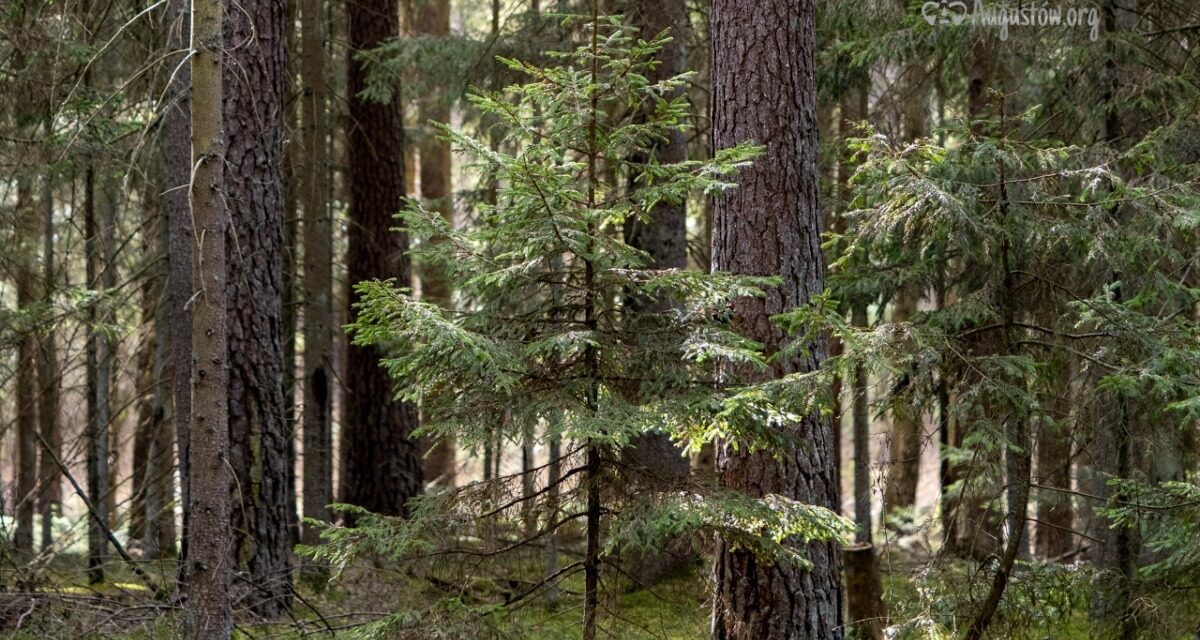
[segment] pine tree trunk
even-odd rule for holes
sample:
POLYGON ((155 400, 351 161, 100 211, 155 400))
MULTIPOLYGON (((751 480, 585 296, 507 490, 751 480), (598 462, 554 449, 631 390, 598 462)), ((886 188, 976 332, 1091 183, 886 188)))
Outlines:
MULTIPOLYGON (((16 510, 16 528, 12 538, 16 550, 28 556, 32 555, 34 511, 37 499, 38 443, 38 342, 34 326, 28 324, 20 333, 17 354, 16 385, 16 432, 18 460, 16 472, 16 492, 14 499, 16 510)), ((18 180, 17 211, 21 242, 17 253, 18 265, 16 276, 17 305, 19 310, 28 312, 37 302, 38 279, 35 271, 36 249, 31 240, 37 237, 37 210, 33 195, 32 176, 20 176, 18 180)))
MULTIPOLYGON (((899 508, 915 508, 917 489, 920 479, 920 466, 924 432, 923 416, 902 400, 891 406, 892 424, 887 470, 888 474, 883 502, 885 515, 899 508)), ((905 68, 899 82, 900 90, 904 101, 901 107, 901 127, 905 141, 915 141, 928 135, 928 88, 925 82, 925 61, 905 68)), ((896 323, 909 321, 915 313, 920 296, 912 291, 900 290, 895 297, 891 321, 896 323)), ((906 396, 909 376, 902 373, 896 383, 894 391, 906 396)))
MULTIPOLYGON (((556 425, 549 425, 548 448, 546 511, 545 521, 552 524, 558 520, 560 494, 561 464, 561 438, 556 435, 556 425)), ((548 580, 559 572, 558 551, 558 529, 553 529, 544 536, 543 558, 544 576, 548 580)), ((561 590, 557 582, 549 582, 544 592, 544 600, 547 607, 553 610, 558 604, 561 590)))
POLYGON ((159 297, 162 291, 158 261, 161 255, 156 236, 160 217, 154 202, 154 187, 148 184, 143 196, 144 202, 142 261, 145 274, 140 287, 140 319, 143 335, 134 355, 136 362, 136 380, 134 388, 134 402, 136 409, 133 437, 128 514, 129 542, 140 542, 145 538, 147 511, 146 503, 150 449, 161 419, 155 415, 156 408, 156 357, 159 338, 157 324, 159 297))
MULTIPOLYGON (((143 554, 146 559, 157 559, 176 555, 175 539, 176 535, 174 504, 175 437, 172 421, 168 419, 168 352, 168 323, 166 306, 161 303, 162 296, 161 285, 155 297, 160 303, 156 305, 154 319, 154 344, 152 390, 152 424, 146 468, 145 501, 146 520, 143 541, 143 554)), ((160 250, 166 250, 166 226, 160 226, 160 250)), ((166 281, 165 262, 159 283, 166 281)))
MULTIPOLYGON (((1100 528, 1099 541, 1093 545, 1091 556, 1101 577, 1099 586, 1092 600, 1092 617, 1116 624, 1117 633, 1114 637, 1129 640, 1137 636, 1137 622, 1133 592, 1136 575, 1139 540, 1135 527, 1108 525, 1100 528)), ((1118 391, 1102 395, 1104 409, 1097 425, 1097 468, 1102 478, 1129 479, 1133 477, 1134 437, 1128 400, 1118 391)), ((1122 81, 1121 67, 1114 39, 1120 32, 1136 28, 1138 3, 1134 0, 1107 0, 1103 3, 1104 31, 1109 37, 1104 73, 1105 83, 1103 98, 1105 142, 1114 153, 1120 151, 1124 136, 1122 114, 1116 103, 1122 81)), ((1109 508, 1126 497, 1101 480, 1095 494, 1107 500, 1109 508)), ((1113 302, 1122 303, 1121 273, 1113 272, 1107 284, 1113 287, 1113 302)), ((1114 224, 1122 224, 1122 206, 1118 201, 1108 212, 1114 224)))
POLYGON ((196 170, 189 192, 196 250, 194 267, 192 329, 192 431, 189 445, 190 501, 187 596, 184 613, 184 636, 190 640, 227 640, 232 634, 231 582, 233 565, 229 560, 234 537, 230 525, 231 502, 229 465, 229 356, 227 332, 228 279, 247 275, 229 271, 226 250, 227 233, 231 220, 226 204, 223 74, 225 45, 223 0, 193 0, 193 57, 191 63, 191 164, 196 170))
MULTIPOLYGON (((288 528, 291 541, 298 544, 301 540, 300 519, 298 504, 297 445, 299 417, 296 399, 297 367, 297 301, 300 212, 299 196, 302 189, 301 153, 297 148, 298 144, 287 144, 284 150, 285 184, 284 192, 285 236, 282 311, 283 328, 284 404, 286 427, 286 464, 288 475, 286 484, 288 528)), ((289 132, 298 132, 300 127, 299 108, 301 101, 296 90, 294 58, 289 58, 288 81, 285 85, 285 119, 289 132)), ((298 2, 288 2, 286 20, 287 52, 296 51, 298 46, 297 29, 298 2)))
MULTIPOLYGON (((398 98, 382 104, 365 100, 358 96, 365 86, 366 69, 352 54, 375 47, 398 34, 398 0, 347 0, 350 49, 348 76, 350 107, 347 138, 350 194, 347 273, 350 284, 373 278, 396 278, 400 286, 408 286, 411 279, 407 235, 390 231, 396 224, 392 216, 402 208, 405 196, 403 155, 404 145, 402 110, 398 98)), ((417 425, 417 411, 412 404, 393 401, 393 382, 379 364, 381 353, 373 348, 350 346, 347 355, 341 477, 342 501, 384 514, 401 515, 408 500, 421 492, 422 462, 419 450, 409 435, 417 425)), ((356 316, 351 306, 350 319, 356 316)))
MULTIPOLYGON (((855 509, 856 543, 870 545, 872 538, 873 529, 872 506, 871 473, 872 462, 870 452, 869 380, 864 366, 858 364, 854 366, 852 408, 853 452, 854 471, 853 476, 853 490, 855 509)), ((851 312, 853 327, 866 328, 868 319, 865 305, 859 303, 851 312)))
MULTIPOLYGON (((108 522, 106 507, 108 494, 108 441, 109 407, 108 384, 110 377, 109 343, 104 334, 94 328, 106 318, 100 309, 102 301, 91 304, 88 309, 87 356, 87 474, 88 498, 94 512, 93 517, 88 519, 88 578, 90 585, 104 582, 103 562, 107 552, 108 541, 101 523, 108 522)), ((100 287, 99 274, 107 265, 107 252, 101 228, 104 223, 96 219, 96 169, 92 161, 85 170, 85 229, 86 277, 89 287, 100 287)))
POLYGON ((853 636, 865 640, 881 640, 885 639, 884 628, 887 622, 885 606, 882 599, 883 593, 878 557, 871 542, 859 542, 843 549, 843 555, 845 566, 848 620, 852 629, 853 636))
MULTIPOLYGON (((452 166, 449 142, 437 138, 435 130, 429 125, 430 121, 444 123, 449 122, 449 103, 446 96, 434 92, 425 96, 419 104, 418 124, 425 132, 419 147, 420 195, 430 208, 439 212, 448 222, 453 223, 452 180, 452 166)), ((426 438, 420 444, 424 456, 424 483, 453 488, 456 484, 456 449, 452 439, 444 438, 433 440, 426 438)), ((450 23, 450 0, 429 0, 416 7, 414 25, 416 33, 438 38, 448 38, 450 23)), ((431 303, 448 307, 451 302, 451 295, 444 272, 427 266, 422 274, 422 298, 431 303)))
POLYGON ((236 533, 231 559, 253 584, 250 593, 253 611, 271 620, 289 610, 292 597, 289 520, 287 512, 287 444, 290 434, 286 423, 283 396, 283 326, 282 322, 284 214, 283 154, 286 65, 285 0, 244 0, 226 7, 225 36, 229 60, 224 67, 223 87, 224 125, 227 138, 225 182, 231 221, 226 242, 228 321, 230 463, 236 478, 230 521, 236 533))
MULTIPOLYGON (((169 352, 173 415, 182 517, 178 571, 179 592, 186 592, 191 512, 190 493, 190 441, 192 354, 192 313, 190 305, 193 292, 193 257, 195 242, 191 218, 189 186, 191 179, 191 110, 190 106, 191 66, 183 63, 177 70, 168 89, 168 103, 164 114, 161 147, 164 160, 166 185, 163 195, 163 203, 168 229, 168 253, 169 352)), ((187 0, 171 0, 168 10, 171 17, 167 47, 177 51, 189 48, 192 36, 190 29, 192 17, 187 0)))
MULTIPOLYGON (((769 292, 765 299, 742 299, 734 305, 735 324, 771 352, 778 351, 785 339, 780 329, 769 320, 772 315, 802 305, 823 289, 824 264, 820 249, 814 60, 815 3, 810 0, 714 0, 712 7, 712 86, 713 149, 723 149, 748 139, 767 145, 765 155, 737 177, 739 188, 715 200, 713 227, 713 269, 741 274, 782 276, 784 285, 769 292)), ((717 639, 794 640, 842 637, 841 559, 833 543, 809 543, 803 551, 813 566, 808 571, 792 564, 772 564, 723 541, 716 552, 713 637, 717 639)), ((835 481, 832 425, 815 412, 799 422, 780 426, 805 443, 790 450, 748 455, 722 446, 718 452, 718 476, 724 486, 756 495, 772 493, 837 510, 838 492, 835 481)), ((774 374, 816 370, 825 355, 824 339, 819 339, 805 355, 778 362, 774 374)))
MULTIPOLYGON (((16 550, 27 558, 32 555, 34 511, 38 495, 37 484, 38 460, 38 378, 39 372, 37 327, 32 323, 26 323, 17 334, 16 389, 16 457, 14 506, 16 522, 11 541, 16 550)), ((15 165, 16 198, 13 222, 16 243, 14 257, 17 310, 30 313, 38 298, 39 279, 36 273, 37 250, 33 240, 38 237, 37 212, 33 188, 35 167, 23 160, 15 165)), ((36 121, 33 72, 28 65, 26 52, 18 45, 11 53, 12 70, 15 74, 16 103, 13 116, 17 130, 32 138, 36 121)), ((15 33, 26 30, 25 8, 18 3, 8 17, 10 29, 15 33)))
MULTIPOLYGON (((900 373, 892 391, 901 395, 900 399, 892 404, 891 409, 893 427, 889 445, 888 475, 884 499, 885 514, 899 508, 911 508, 915 506, 917 490, 920 478, 920 466, 924 437, 924 427, 923 416, 913 408, 907 400, 908 396, 909 377, 908 373, 900 373)), ((897 323, 908 322, 916 312, 917 296, 907 291, 901 291, 895 300, 892 313, 892 322, 897 323)))
MULTIPOLYGON (((333 328, 332 321, 332 227, 328 204, 326 122, 324 51, 324 16, 322 0, 304 0, 301 10, 302 28, 302 107, 304 159, 301 183, 304 217, 304 272, 305 276, 304 317, 303 509, 305 517, 329 522, 332 518, 326 506, 332 502, 332 413, 331 409, 333 328)), ((306 544, 316 544, 319 540, 313 527, 304 527, 302 539, 306 544)))
MULTIPOLYGON (((878 558, 873 545, 872 463, 870 442, 869 381, 865 368, 860 363, 854 369, 851 381, 851 414, 854 473, 853 480, 856 532, 855 544, 842 549, 845 568, 847 612, 853 634, 873 640, 881 639, 887 614, 882 598, 882 583, 878 558)), ((839 131, 843 142, 854 134, 854 126, 870 117, 866 80, 860 80, 857 85, 847 90, 840 103, 839 131)), ((837 181, 839 205, 848 212, 853 195, 849 181, 856 168, 852 154, 843 148, 839 156, 837 181)), ((855 300, 851 309, 851 323, 857 327, 866 327, 868 322, 866 300, 855 300)), ((836 444, 834 450, 838 455, 834 464, 840 464, 840 450, 836 444)), ((833 423, 835 435, 841 427, 839 419, 833 423)), ((844 233, 844 218, 837 216, 844 233)))
MULTIPOLYGON (((870 451, 870 426, 868 376, 861 363, 854 368, 852 411, 854 461, 854 493, 856 533, 855 544, 843 549, 846 585, 848 621, 857 637, 882 640, 887 613, 882 598, 882 581, 878 559, 873 544, 872 461, 870 451)), ((859 304, 852 311, 853 326, 866 327, 868 319, 865 306, 859 304)))
MULTIPOLYGON (((141 320, 144 327, 148 326, 136 355, 137 362, 136 395, 137 413, 133 439, 132 472, 130 480, 129 525, 129 541, 141 541, 145 534, 146 512, 146 487, 148 458, 155 427, 153 395, 154 373, 154 357, 156 338, 153 327, 153 320, 155 313, 154 277, 148 277, 143 280, 141 291, 141 320)), ((152 263, 153 255, 147 247, 145 259, 146 263, 152 263)))
POLYGON ((175 554, 174 515, 172 505, 174 456, 173 433, 167 413, 167 387, 165 378, 167 371, 167 328, 164 284, 167 280, 167 220, 160 207, 148 196, 147 212, 159 212, 148 216, 144 227, 147 238, 145 252, 148 273, 142 285, 142 322, 147 327, 145 340, 139 348, 137 392, 140 396, 135 430, 129 514, 129 540, 141 542, 144 558, 155 559, 175 554))
MULTIPOLYGON (((846 146, 847 141, 856 134, 856 127, 861 121, 869 119, 869 101, 865 83, 861 82, 856 86, 850 87, 840 98, 837 132, 840 144, 837 163, 836 188, 838 212, 830 208, 834 233, 845 234, 847 224, 844 212, 849 211, 853 193, 850 186, 850 179, 855 170, 853 155, 846 146)), ((834 439, 835 465, 835 485, 841 490, 842 430, 841 398, 843 381, 840 376, 833 381, 832 390, 836 405, 832 419, 834 439)), ((853 434, 857 426, 857 402, 854 390, 855 380, 851 378, 850 385, 852 391, 850 400, 852 439, 852 459, 857 460, 853 434)), ((844 352, 840 338, 831 337, 830 356, 839 356, 844 352)), ((857 496, 857 480, 855 480, 853 495, 857 496)), ((854 301, 853 306, 861 307, 865 304, 854 301)), ((856 309, 850 309, 852 317, 856 309)), ((869 478, 864 486, 869 485, 869 478)))
MULTIPOLYGON (((39 508, 42 515, 41 548, 44 552, 52 547, 53 517, 61 511, 61 472, 56 461, 61 457, 62 439, 60 416, 61 402, 61 381, 59 371, 57 329, 52 323, 41 342, 39 381, 40 393, 39 415, 41 439, 45 448, 39 446, 40 460, 38 474, 39 492, 39 508)), ((44 178, 43 197, 44 223, 43 246, 43 296, 46 301, 52 301, 57 288, 57 270, 54 237, 55 232, 53 194, 53 173, 44 178)), ((47 135, 52 134, 52 123, 48 120, 46 125, 47 135)))

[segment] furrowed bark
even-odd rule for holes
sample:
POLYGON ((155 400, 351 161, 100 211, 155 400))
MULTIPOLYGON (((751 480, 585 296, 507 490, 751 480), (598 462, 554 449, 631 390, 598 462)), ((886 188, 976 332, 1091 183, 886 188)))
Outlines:
POLYGON ((236 535, 230 559, 254 586, 248 594, 254 612, 270 620, 290 610, 292 596, 290 519, 287 512, 287 442, 291 434, 286 420, 283 396, 284 373, 282 307, 283 292, 284 190, 283 159, 286 62, 286 0, 230 0, 225 12, 225 38, 228 61, 223 67, 223 104, 226 141, 224 182, 230 217, 225 248, 230 278, 226 280, 229 372, 229 462, 236 475, 230 521, 236 535))
MULTIPOLYGON (((393 232, 394 214, 401 210, 405 198, 403 121, 398 87, 388 103, 371 102, 358 95, 365 88, 366 70, 353 54, 375 47, 398 34, 398 0, 347 0, 350 49, 348 76, 350 100, 347 141, 350 192, 348 278, 351 283, 374 278, 396 278, 400 286, 410 286, 411 274, 406 234, 393 232)), ((410 434, 417 425, 417 409, 410 403, 394 401, 393 382, 379 365, 381 352, 374 348, 349 346, 347 356, 341 478, 341 501, 389 515, 403 515, 407 501, 422 491, 422 466, 421 454, 410 434)), ((355 315, 351 293, 349 318, 355 315)))
MULTIPOLYGON (((824 263, 820 249, 820 227, 818 207, 817 134, 814 56, 815 3, 808 0, 713 0, 711 16, 713 149, 722 149, 749 139, 766 145, 765 154, 737 177, 738 188, 716 199, 713 214, 713 270, 743 274, 782 276, 785 284, 768 292, 766 299, 743 299, 734 304, 735 326, 774 352, 784 344, 783 332, 769 320, 772 315, 804 304, 823 289, 824 263)), ((712 636, 716 639, 794 640, 842 637, 841 559, 833 543, 809 543, 802 550, 813 565, 811 571, 789 564, 766 563, 746 550, 721 542, 717 552, 712 636)), ((757 496, 773 492, 802 502, 838 509, 832 425, 814 412, 797 423, 778 426, 804 444, 782 452, 748 454, 723 447, 718 451, 718 475, 722 485, 757 496)), ((818 339, 805 356, 778 362, 774 375, 815 370, 826 353, 825 339, 818 339)))
MULTIPOLYGON (((190 459, 189 454, 191 407, 192 343, 193 263, 195 242, 190 212, 191 151, 191 64, 173 58, 179 66, 168 88, 167 106, 164 114, 161 147, 165 166, 166 188, 162 196, 168 228, 168 283, 171 382, 174 429, 180 486, 180 503, 183 515, 177 581, 181 593, 186 591, 191 512, 190 499, 190 459)), ((192 17, 187 0, 171 0, 168 9, 172 18, 168 34, 168 47, 176 51, 187 48, 192 36, 190 29, 192 17)))

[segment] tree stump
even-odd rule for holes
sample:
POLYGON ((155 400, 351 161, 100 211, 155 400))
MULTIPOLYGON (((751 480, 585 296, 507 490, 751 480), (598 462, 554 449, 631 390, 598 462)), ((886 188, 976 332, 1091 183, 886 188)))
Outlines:
POLYGON ((848 621, 851 631, 848 637, 873 640, 883 640, 885 636, 883 630, 887 622, 887 613, 882 597, 882 582, 877 559, 872 543, 861 543, 845 547, 843 553, 846 593, 848 604, 848 621))

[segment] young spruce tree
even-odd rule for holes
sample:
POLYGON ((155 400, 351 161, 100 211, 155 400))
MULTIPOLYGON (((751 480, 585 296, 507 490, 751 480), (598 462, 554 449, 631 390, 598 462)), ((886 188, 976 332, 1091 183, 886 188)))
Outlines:
MULTIPOLYGON (((652 549, 706 531, 780 562, 807 562, 785 539, 827 540, 845 536, 849 526, 831 511, 774 495, 757 498, 698 485, 630 496, 621 491, 628 478, 621 453, 640 437, 661 432, 693 450, 718 439, 749 451, 781 446, 781 436, 768 427, 811 410, 817 396, 796 392, 795 381, 745 382, 768 366, 760 345, 732 329, 729 310, 735 298, 760 295, 778 279, 647 268, 651 257, 623 241, 622 224, 645 217, 657 204, 732 189, 727 178, 759 152, 750 141, 718 152, 712 160, 659 163, 649 151, 685 125, 689 107, 679 93, 688 76, 648 81, 667 34, 643 41, 618 18, 593 16, 581 22, 584 44, 573 52, 550 55, 556 66, 542 67, 502 58, 501 62, 528 79, 524 84, 470 99, 477 109, 497 119, 510 133, 503 151, 443 125, 442 132, 500 184, 495 205, 480 205, 471 228, 454 229, 441 214, 413 204, 401 215, 411 236, 419 241, 414 257, 442 271, 459 295, 456 308, 423 303, 391 280, 358 283, 357 321, 349 328, 355 343, 385 349, 383 364, 397 381, 401 399, 422 402, 428 436, 454 438, 463 448, 480 448, 501 437, 518 443, 528 433, 563 441, 562 473, 553 481, 538 467, 537 490, 523 496, 520 478, 502 477, 418 499, 407 521, 357 512, 356 529, 327 529, 324 547, 304 550, 341 567, 363 552, 399 558, 462 556, 510 559, 551 534, 582 547, 579 559, 504 597, 506 604, 517 603, 576 574, 583 573, 583 638, 598 637, 602 573, 619 571, 609 560, 618 552, 652 549), (630 299, 673 299, 673 305, 635 305, 630 299), (534 531, 526 531, 530 509, 537 516, 534 531)), ((399 615, 378 625, 411 624, 411 615, 399 615)), ((447 571, 444 560, 429 571, 447 571)))

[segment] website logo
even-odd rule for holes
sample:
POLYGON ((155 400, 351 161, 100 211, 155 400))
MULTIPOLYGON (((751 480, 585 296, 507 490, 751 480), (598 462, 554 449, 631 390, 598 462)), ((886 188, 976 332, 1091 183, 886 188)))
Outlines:
POLYGON ((1094 7, 1053 5, 1047 2, 1022 3, 1016 6, 1005 3, 984 5, 983 0, 974 0, 970 6, 964 0, 931 0, 922 4, 921 13, 925 21, 932 26, 955 26, 964 25, 998 28, 1000 40, 1007 40, 1009 27, 1068 28, 1087 28, 1090 41, 1098 41, 1100 22, 1099 10, 1094 7))

